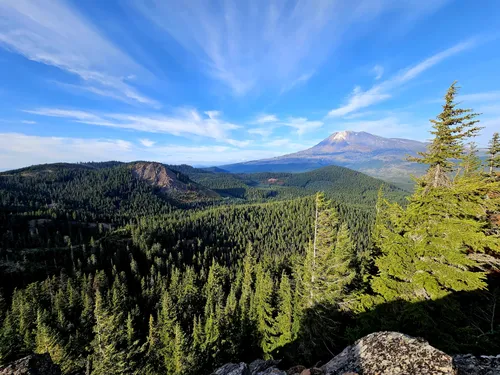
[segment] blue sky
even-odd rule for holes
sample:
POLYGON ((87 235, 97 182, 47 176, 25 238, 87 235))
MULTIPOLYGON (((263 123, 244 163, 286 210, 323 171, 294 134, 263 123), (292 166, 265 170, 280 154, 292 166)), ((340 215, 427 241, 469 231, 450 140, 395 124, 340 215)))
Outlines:
POLYGON ((335 131, 344 130, 366 131, 383 136, 424 140, 428 138, 429 122, 440 110, 441 98, 454 79, 460 81, 462 103, 482 113, 483 134, 476 141, 484 146, 494 130, 500 130, 500 4, 495 0, 470 1, 466 0, 363 0, 341 1, 312 0, 298 1, 272 0, 253 1, 85 0, 0 0, 0 169, 57 161, 145 160, 202 165, 221 164, 276 156, 310 147, 335 131))

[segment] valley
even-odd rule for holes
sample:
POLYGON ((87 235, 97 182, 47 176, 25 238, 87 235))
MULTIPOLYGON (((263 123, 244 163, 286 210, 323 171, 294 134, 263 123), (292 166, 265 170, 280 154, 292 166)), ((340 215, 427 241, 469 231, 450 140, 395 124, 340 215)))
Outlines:
MULTIPOLYGON (((278 360, 281 368, 322 363, 327 375, 330 368, 345 365, 326 363, 347 345, 382 335, 373 332, 396 331, 426 339, 432 346, 447 353, 494 354, 500 352, 498 322, 500 229, 497 222, 500 209, 500 136, 494 135, 485 160, 466 141, 480 129, 459 112, 436 125, 436 136, 424 152, 422 144, 405 140, 379 138, 366 133, 338 132, 311 149, 291 156, 231 166, 204 168, 147 161, 122 162, 118 161, 42 164, 0 173, 0 367, 26 356, 43 355, 67 375, 208 374, 228 362, 255 363, 254 359, 278 360), (343 166, 318 164, 370 160, 371 166, 381 165, 377 172, 388 177, 388 165, 407 170, 406 163, 423 165, 426 172, 407 188, 343 166), (281 171, 288 165, 298 169, 304 159, 318 168, 300 172, 281 171), (403 151, 417 156, 403 162, 403 151)), ((390 334, 408 344, 412 339, 400 334, 390 334)), ((451 86, 448 106, 453 101, 455 86, 451 86)))

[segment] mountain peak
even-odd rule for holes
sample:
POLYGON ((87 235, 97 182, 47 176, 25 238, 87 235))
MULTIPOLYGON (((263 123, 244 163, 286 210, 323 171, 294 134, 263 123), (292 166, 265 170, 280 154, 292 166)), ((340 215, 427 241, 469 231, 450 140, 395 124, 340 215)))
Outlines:
POLYGON ((359 132, 348 130, 344 130, 342 131, 336 132, 329 136, 325 141, 327 140, 334 141, 345 141, 349 139, 349 138, 353 138, 361 136, 364 136, 377 137, 373 135, 365 132, 359 132))
POLYGON ((343 131, 337 132, 332 134, 330 137, 333 140, 344 140, 353 132, 345 130, 343 131))

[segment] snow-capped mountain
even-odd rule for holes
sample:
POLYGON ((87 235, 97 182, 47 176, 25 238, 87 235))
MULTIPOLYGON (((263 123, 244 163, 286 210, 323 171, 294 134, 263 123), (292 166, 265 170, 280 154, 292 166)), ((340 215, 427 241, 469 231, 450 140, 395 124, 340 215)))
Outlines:
POLYGON ((253 161, 223 166, 223 169, 233 172, 258 172, 267 171, 276 172, 280 171, 295 172, 310 170, 327 165, 339 165, 360 171, 370 175, 392 181, 408 182, 411 174, 420 174, 423 170, 422 166, 405 161, 408 155, 415 155, 419 152, 426 150, 426 143, 407 139, 381 137, 366 132, 340 131, 333 134, 316 145, 308 149, 294 153, 273 158, 253 161))
POLYGON ((340 131, 333 134, 315 146, 311 148, 292 155, 303 154, 313 155, 346 152, 369 153, 384 150, 399 150, 413 152, 424 151, 426 147, 425 143, 412 140, 396 138, 386 138, 374 135, 366 132, 340 131))

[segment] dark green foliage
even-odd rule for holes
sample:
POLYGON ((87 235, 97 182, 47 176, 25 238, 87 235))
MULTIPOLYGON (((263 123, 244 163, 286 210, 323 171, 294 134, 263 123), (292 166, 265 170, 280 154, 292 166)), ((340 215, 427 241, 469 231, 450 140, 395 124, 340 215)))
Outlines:
MULTIPOLYGON (((207 201, 179 202, 158 189, 134 177, 128 165, 114 162, 38 166, 0 175, 0 365, 32 352, 49 353, 66 374, 208 374, 223 363, 267 358, 284 359, 284 365, 301 363, 311 365, 328 358, 353 340, 372 331, 392 329, 426 338, 439 348, 455 352, 497 353, 500 349, 500 320, 498 302, 498 227, 493 220, 500 211, 500 190, 497 175, 486 176, 472 149, 452 161, 449 156, 438 162, 455 172, 444 186, 430 188, 423 182, 408 202, 404 201, 405 192, 389 185, 376 201, 383 182, 343 168, 329 167, 302 174, 274 173, 234 175, 218 170, 205 170, 184 166, 169 166, 179 181, 214 190, 223 197, 207 201)), ((467 150, 462 144, 468 133, 464 126, 445 142, 454 150, 467 150)), ((455 118, 438 120, 459 130, 460 122, 455 118)), ((448 103, 447 113, 457 109, 448 103)), ((429 165, 437 165, 434 153, 429 165)))
POLYGON ((489 144, 488 155, 488 159, 489 171, 490 175, 492 175, 494 170, 500 168, 500 135, 498 132, 494 133, 492 138, 489 144))
POLYGON ((478 132, 476 115, 469 110, 458 109, 454 100, 456 89, 454 82, 447 94, 443 112, 434 123, 434 140, 427 153, 423 153, 419 162, 428 165, 428 173, 418 181, 419 185, 405 209, 396 203, 390 203, 382 199, 378 206, 378 217, 374 242, 381 255, 375 262, 378 272, 370 284, 376 295, 369 304, 379 302, 379 298, 389 302, 400 299, 410 301, 434 300, 445 297, 451 292, 470 291, 487 288, 486 273, 477 271, 481 266, 476 254, 492 253, 495 257, 500 251, 500 237, 492 235, 488 212, 498 210, 498 194, 500 190, 500 183, 485 175, 473 143, 467 152, 464 143, 478 132))
POLYGON ((419 153, 421 158, 409 158, 409 160, 428 165, 428 170, 425 178, 421 180, 421 183, 431 187, 449 186, 450 182, 448 174, 453 170, 457 160, 463 158, 465 154, 465 141, 472 137, 476 136, 481 128, 475 125, 480 121, 476 118, 479 114, 475 113, 470 109, 464 109, 458 108, 458 103, 455 102, 455 98, 458 92, 458 88, 455 81, 448 90, 445 96, 445 103, 443 106, 443 111, 434 119, 430 120, 433 125, 433 129, 430 133, 434 135, 433 141, 426 152, 419 153))

